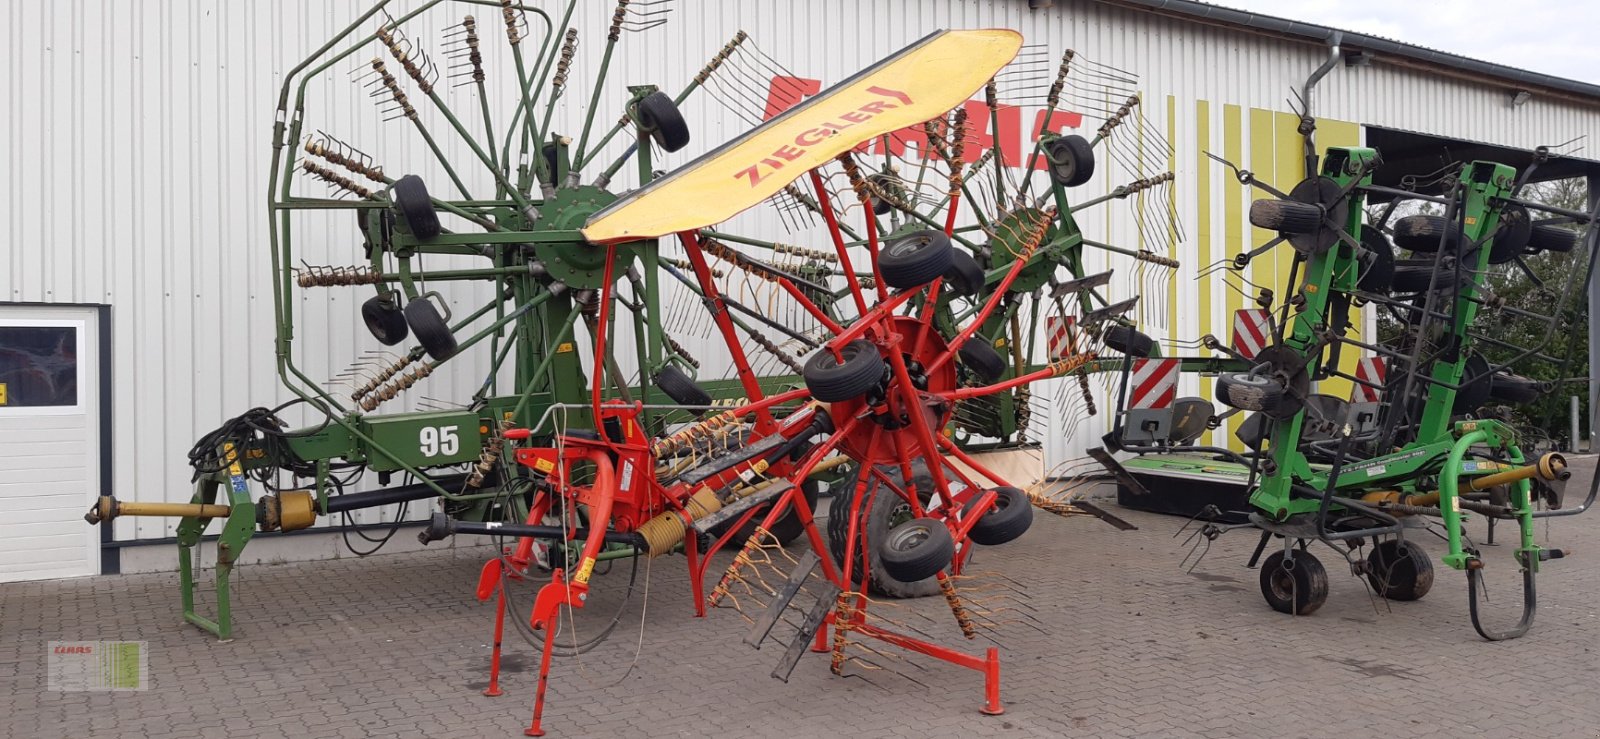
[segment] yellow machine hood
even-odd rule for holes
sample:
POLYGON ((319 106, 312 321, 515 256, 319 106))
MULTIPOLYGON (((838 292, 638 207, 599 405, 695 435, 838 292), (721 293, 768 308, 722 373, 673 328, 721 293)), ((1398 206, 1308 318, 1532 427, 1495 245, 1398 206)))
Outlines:
POLYGON ((868 140, 937 117, 962 104, 1016 55, 1023 41, 1019 33, 1004 29, 936 32, 804 102, 755 129, 634 192, 593 215, 581 232, 588 241, 599 244, 655 238, 718 224, 771 197, 799 176, 868 140))

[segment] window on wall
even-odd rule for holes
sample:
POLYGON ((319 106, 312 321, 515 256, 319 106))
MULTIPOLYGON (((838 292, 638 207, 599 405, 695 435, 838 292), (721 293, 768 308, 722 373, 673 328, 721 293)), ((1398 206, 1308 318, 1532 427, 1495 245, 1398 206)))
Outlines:
POLYGON ((0 408, 31 407, 71 407, 79 404, 78 374, 78 326, 28 326, 0 325, 0 408))

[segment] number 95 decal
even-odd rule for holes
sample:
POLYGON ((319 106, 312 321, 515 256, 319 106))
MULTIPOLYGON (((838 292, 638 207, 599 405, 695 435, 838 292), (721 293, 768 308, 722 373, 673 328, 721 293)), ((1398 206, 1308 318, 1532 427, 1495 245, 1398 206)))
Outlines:
POLYGON ((419 451, 425 457, 448 456, 455 456, 460 450, 459 438, 457 432, 459 426, 424 427, 419 430, 419 451))

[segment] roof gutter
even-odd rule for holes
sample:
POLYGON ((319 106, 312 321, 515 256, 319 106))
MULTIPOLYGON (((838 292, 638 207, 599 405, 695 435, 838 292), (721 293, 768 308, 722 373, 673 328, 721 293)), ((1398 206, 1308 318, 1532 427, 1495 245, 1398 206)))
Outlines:
POLYGON ((1140 8, 1151 11, 1305 39, 1324 44, 1340 43, 1335 39, 1342 33, 1342 44, 1347 47, 1356 47, 1426 64, 1454 69, 1503 80, 1515 87, 1537 88, 1564 93, 1592 104, 1600 103, 1600 86, 1402 43, 1382 38, 1271 16, 1231 9, 1191 0, 1099 0, 1109 4, 1140 8))

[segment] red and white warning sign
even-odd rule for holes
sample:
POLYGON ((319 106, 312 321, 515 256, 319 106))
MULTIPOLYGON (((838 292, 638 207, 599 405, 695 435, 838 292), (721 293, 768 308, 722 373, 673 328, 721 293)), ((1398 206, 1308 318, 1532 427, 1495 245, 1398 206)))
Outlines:
POLYGON ((1051 361, 1059 361, 1070 357, 1078 353, 1078 336, 1075 324, 1075 317, 1063 315, 1049 315, 1046 321, 1046 326, 1048 338, 1049 356, 1051 361))
POLYGON ((1175 399, 1181 364, 1181 359, 1138 359, 1133 363, 1130 379, 1130 408, 1139 409, 1161 409, 1169 407, 1175 399))
POLYGON ((1233 325, 1232 348, 1246 359, 1254 359, 1269 343, 1271 335, 1270 316, 1266 309, 1241 309, 1236 311, 1233 325))
POLYGON ((1362 383, 1370 383, 1380 386, 1384 384, 1386 376, 1386 366, 1383 358, 1377 357, 1359 358, 1355 375, 1359 381, 1354 383, 1350 400, 1354 403, 1376 402, 1380 400, 1381 391, 1379 387, 1373 387, 1362 383))

